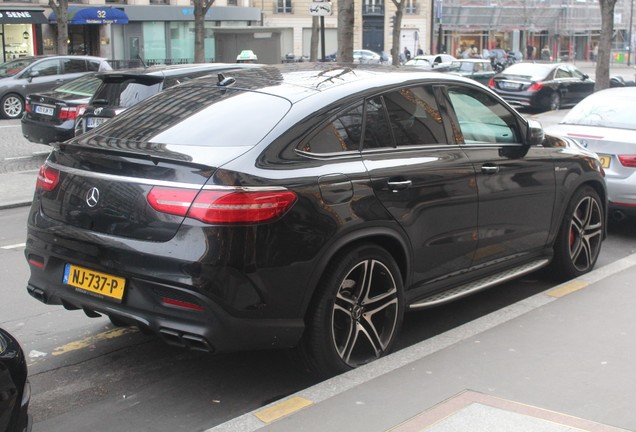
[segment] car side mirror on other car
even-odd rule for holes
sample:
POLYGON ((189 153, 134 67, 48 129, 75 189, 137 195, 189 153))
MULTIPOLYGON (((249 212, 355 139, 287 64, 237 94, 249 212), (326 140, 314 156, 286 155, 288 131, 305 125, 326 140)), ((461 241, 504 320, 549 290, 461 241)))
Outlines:
POLYGON ((530 146, 540 145, 543 143, 545 135, 541 123, 537 121, 532 119, 528 119, 528 130, 526 139, 526 143, 530 146))

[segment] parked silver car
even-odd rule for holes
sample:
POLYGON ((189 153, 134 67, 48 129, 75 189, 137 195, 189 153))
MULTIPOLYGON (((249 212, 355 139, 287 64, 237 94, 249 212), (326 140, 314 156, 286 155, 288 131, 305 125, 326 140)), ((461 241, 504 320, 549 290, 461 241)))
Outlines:
POLYGON ((559 124, 546 128, 547 133, 575 139, 584 147, 597 153, 604 169, 609 201, 610 215, 616 220, 621 220, 628 216, 636 217, 636 115, 636 87, 606 89, 588 96, 571 109, 559 124))
POLYGON ((25 99, 28 94, 48 91, 64 83, 72 80, 90 72, 113 70, 105 58, 88 56, 67 55, 69 56, 38 56, 24 57, 0 64, 0 117, 8 119, 21 118, 25 108, 25 99))

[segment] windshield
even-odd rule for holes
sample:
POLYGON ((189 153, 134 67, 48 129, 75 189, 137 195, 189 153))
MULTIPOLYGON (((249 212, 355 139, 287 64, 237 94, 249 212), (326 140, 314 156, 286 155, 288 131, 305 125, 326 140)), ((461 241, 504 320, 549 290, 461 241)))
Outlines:
POLYGON ((606 93, 594 95, 585 99, 573 108, 564 118, 561 123, 565 124, 595 126, 610 128, 636 130, 636 116, 633 115, 636 108, 633 98, 627 97, 620 93, 609 95, 606 93))
POLYGON ((102 81, 93 75, 85 75, 75 80, 71 81, 56 88, 55 91, 74 95, 81 96, 91 97, 94 93, 102 81))
POLYGON ((0 64, 0 78, 15 76, 31 64, 38 59, 32 58, 27 59, 19 59, 4 63, 0 64))

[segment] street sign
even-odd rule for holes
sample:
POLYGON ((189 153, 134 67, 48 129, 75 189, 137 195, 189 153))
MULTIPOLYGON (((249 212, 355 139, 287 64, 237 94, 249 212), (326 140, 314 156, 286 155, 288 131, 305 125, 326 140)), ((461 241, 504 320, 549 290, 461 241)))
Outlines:
POLYGON ((311 2, 309 9, 310 15, 315 16, 328 16, 332 15, 332 2, 311 2))

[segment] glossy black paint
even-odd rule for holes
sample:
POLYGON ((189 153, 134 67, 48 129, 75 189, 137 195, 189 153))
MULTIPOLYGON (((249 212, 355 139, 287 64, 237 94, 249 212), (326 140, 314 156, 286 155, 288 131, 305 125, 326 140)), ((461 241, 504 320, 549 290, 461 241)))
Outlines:
POLYGON ((573 65, 566 63, 516 63, 495 76, 488 86, 497 93, 510 104, 540 110, 558 109, 560 107, 572 106, 594 92, 595 82, 573 65), (556 107, 551 105, 553 99, 557 94, 560 102, 556 107), (534 89, 533 85, 541 85, 539 90, 534 89))
MULTIPOLYGON (((596 158, 567 140, 547 139, 539 146, 527 145, 528 122, 479 84, 463 78, 396 68, 327 63, 286 65, 233 72, 234 86, 219 86, 217 77, 206 77, 177 86, 135 106, 92 132, 55 147, 46 164, 60 170, 60 183, 56 191, 37 191, 28 221, 26 258, 41 265, 32 265, 27 290, 42 302, 101 313, 153 330, 170 343, 218 351, 295 346, 303 333, 305 316, 330 261, 345 248, 362 242, 377 244, 395 257, 405 284, 407 305, 428 294, 539 257, 548 257, 570 196, 585 182, 594 186, 605 200, 604 184, 596 158), (144 198, 151 186, 163 182, 195 188, 283 188, 295 193, 298 201, 279 219, 263 224, 208 225, 193 219, 162 214, 150 209, 144 198), (66 262, 127 278, 128 288, 122 303, 111 302, 62 285, 61 272, 66 262), (482 143, 468 141, 484 120, 467 121, 458 105, 479 99, 502 117, 500 142, 482 143), (388 110, 388 99, 403 96, 406 102, 418 97, 419 118, 427 118, 432 132, 410 138, 398 128, 398 119, 388 122, 392 132, 377 126, 400 112, 388 110), (92 186, 104 191, 103 203, 89 210, 84 197, 92 186), (335 150, 327 138, 330 131, 345 124, 349 140, 338 141, 335 150), (164 296, 200 306, 202 310, 185 309, 162 303, 164 296), (396 139, 420 139, 426 134, 429 144, 395 145, 396 139), (377 121, 368 120, 381 101, 377 121)), ((400 127, 413 127, 412 119, 405 119, 400 127)))
POLYGON ((30 400, 30 385, 27 378, 27 366, 23 351, 16 339, 5 330, 0 328, 0 432, 23 432, 31 430, 31 419, 28 413, 28 407, 30 400))

